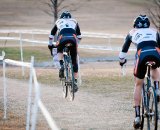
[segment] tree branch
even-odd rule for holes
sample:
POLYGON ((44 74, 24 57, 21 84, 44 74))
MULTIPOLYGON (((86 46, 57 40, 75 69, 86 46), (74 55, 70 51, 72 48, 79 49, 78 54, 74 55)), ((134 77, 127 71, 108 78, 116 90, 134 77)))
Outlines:
POLYGON ((154 7, 153 7, 150 9, 148 9, 149 14, 151 21, 156 28, 160 31, 160 0, 153 0, 154 7))
POLYGON ((60 0, 61 1, 57 4, 58 8, 64 1, 65 0, 60 0))

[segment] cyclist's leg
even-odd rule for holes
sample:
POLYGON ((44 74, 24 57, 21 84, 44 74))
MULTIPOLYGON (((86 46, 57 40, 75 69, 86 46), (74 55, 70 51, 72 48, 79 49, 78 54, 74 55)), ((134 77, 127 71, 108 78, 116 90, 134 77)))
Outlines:
POLYGON ((151 69, 152 77, 153 80, 155 81, 159 81, 160 77, 159 69, 157 68, 155 69, 151 69))
POLYGON ((57 48, 57 53, 60 66, 59 72, 59 76, 60 78, 64 78, 64 67, 63 54, 63 43, 60 43, 57 48))
POLYGON ((135 128, 139 128, 141 125, 141 120, 140 115, 141 117, 140 112, 141 97, 142 88, 144 80, 145 79, 140 79, 137 77, 135 77, 135 85, 134 94, 134 98, 135 112, 134 126, 135 128))
POLYGON ((157 68, 155 69, 151 69, 152 75, 152 77, 154 85, 156 92, 156 93, 158 97, 157 98, 158 103, 159 101, 160 93, 159 86, 159 82, 160 76, 159 69, 157 68))
MULTIPOLYGON (((134 96, 134 100, 135 106, 140 106, 141 100, 141 92, 144 80, 145 79, 140 79, 136 77, 135 78, 135 83, 134 96)), ((137 114, 139 115, 138 112, 137 114)))
POLYGON ((71 52, 70 50, 72 62, 73 65, 74 77, 76 80, 78 77, 78 69, 77 56, 77 50, 76 46, 73 46, 70 48, 71 52))
MULTIPOLYGON (((156 63, 156 65, 151 68, 151 74, 153 81, 156 92, 158 96, 160 96, 159 86, 160 74, 159 69, 156 67, 159 67, 159 64, 157 63, 160 63, 160 56, 158 52, 157 51, 153 51, 151 56, 151 60, 155 61, 156 63)), ((159 97, 157 98, 159 99, 159 97)))
POLYGON ((59 52, 58 54, 60 67, 59 72, 59 76, 60 78, 64 78, 64 64, 63 57, 63 53, 59 52))
POLYGON ((141 96, 141 91, 144 81, 144 79, 147 67, 146 69, 146 67, 143 60, 144 58, 145 57, 136 55, 136 61, 134 70, 135 82, 134 97, 135 106, 140 106, 141 96))
POLYGON ((137 128, 139 128, 141 125, 140 112, 141 96, 142 88, 144 81, 144 79, 146 71, 146 67, 144 63, 144 56, 142 55, 143 56, 139 55, 141 56, 136 55, 136 61, 134 70, 135 82, 134 97, 135 113, 134 127, 137 128))
POLYGON ((77 56, 77 48, 76 44, 70 48, 70 50, 72 61, 74 74, 75 82, 75 91, 79 90, 78 89, 77 80, 78 82, 77 78, 78 80, 78 69, 77 56))
POLYGON ((135 128, 139 128, 141 125, 140 111, 141 97, 142 86, 144 81, 143 79, 138 79, 140 78, 135 77, 135 85, 134 94, 134 98, 135 112, 134 127, 135 128))
POLYGON ((159 85, 160 73, 158 68, 154 69, 151 69, 152 77, 152 78, 154 82, 155 89, 159 89, 159 85))

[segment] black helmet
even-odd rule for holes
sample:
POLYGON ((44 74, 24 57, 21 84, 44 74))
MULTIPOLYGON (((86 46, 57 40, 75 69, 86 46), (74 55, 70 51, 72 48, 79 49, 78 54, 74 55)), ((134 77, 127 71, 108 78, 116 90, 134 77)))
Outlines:
POLYGON ((147 16, 145 15, 140 15, 134 20, 134 24, 133 27, 136 28, 149 28, 150 24, 150 22, 147 16))
POLYGON ((69 11, 65 11, 61 13, 63 14, 60 15, 60 18, 71 18, 72 17, 69 11))

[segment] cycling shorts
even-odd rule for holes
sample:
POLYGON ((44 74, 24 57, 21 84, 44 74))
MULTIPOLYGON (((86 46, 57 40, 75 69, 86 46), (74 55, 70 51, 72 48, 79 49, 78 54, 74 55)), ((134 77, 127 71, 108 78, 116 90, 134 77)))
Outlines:
POLYGON ((147 69, 146 62, 150 61, 154 61, 156 63, 153 67, 152 65, 152 69, 155 69, 160 66, 160 51, 158 47, 153 47, 149 46, 147 47, 143 47, 143 48, 138 50, 135 56, 135 63, 134 72, 134 76, 141 79, 144 79, 147 69))
POLYGON ((65 45, 69 43, 72 45, 68 47, 69 49, 72 61, 73 67, 74 72, 78 72, 78 68, 77 57, 77 42, 75 32, 73 29, 64 29, 59 33, 58 42, 59 42, 57 48, 57 52, 60 53, 58 52, 62 53, 64 48, 65 48, 65 45))

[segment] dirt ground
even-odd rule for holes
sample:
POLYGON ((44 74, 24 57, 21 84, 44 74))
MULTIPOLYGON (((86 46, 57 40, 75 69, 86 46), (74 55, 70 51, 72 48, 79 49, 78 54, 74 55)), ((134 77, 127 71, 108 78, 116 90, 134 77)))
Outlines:
MULTIPOLYGON (((40 84, 42 101, 47 108, 58 127, 62 130, 133 130, 132 126, 134 117, 133 98, 133 90, 134 92, 133 82, 132 69, 133 65, 129 64, 126 71, 126 76, 122 76, 121 70, 117 63, 118 62, 104 62, 100 63, 98 62, 96 63, 87 63, 81 64, 81 68, 82 84, 79 90, 76 94, 73 102, 67 100, 63 98, 62 87, 60 83, 57 78, 58 73, 58 69, 36 68, 37 76, 44 75, 52 71, 52 76, 56 78, 53 83, 40 84)), ((23 80, 17 80, 8 78, 6 79, 8 88, 7 90, 8 94, 8 101, 7 120, 3 120, 3 96, 0 97, 0 125, 2 130, 13 130, 17 129, 24 130, 25 126, 27 106, 28 82, 23 80)), ((46 121, 39 110, 37 126, 37 130, 45 130, 50 129, 46 122, 46 121)), ((3 90, 3 86, 1 83, 0 92, 2 96, 3 90)), ((0 80, 2 84, 2 77, 1 77, 0 80)), ((17 68, 14 69, 17 70, 17 68)))
MULTIPOLYGON (((101 81, 102 83, 99 82, 96 87, 94 87, 95 83, 88 78, 94 78, 90 75, 98 75, 102 78, 111 74, 113 78, 112 81, 116 80, 116 77, 122 77, 120 68, 115 69, 111 69, 112 64, 110 63, 103 63, 98 66, 99 63, 92 63, 92 65, 89 69, 90 63, 86 64, 81 65, 82 83, 81 87, 77 93, 74 101, 72 102, 67 100, 63 98, 62 89, 60 83, 56 83, 51 85, 40 84, 42 101, 45 105, 58 126, 62 130, 132 130, 132 123, 134 114, 132 100, 133 91, 133 87, 126 88, 127 86, 121 88, 121 85, 117 83, 110 85, 110 82, 106 83, 105 81, 101 81), (109 69, 107 69, 107 64, 108 64, 109 69), (84 79, 88 77, 85 81, 84 79), (104 87, 104 92, 102 91, 104 87), (111 73, 116 72, 113 74, 111 73), (104 68, 101 67, 104 66, 104 68)), ((25 116, 27 99, 28 87, 28 82, 12 79, 7 79, 8 93, 8 118, 5 122, 3 119, 3 99, 2 95, 0 99, 1 117, 0 123, 2 129, 7 130, 7 125, 9 130, 20 129, 25 129, 25 116), (15 126, 14 124, 18 124, 15 126)), ((39 111, 37 129, 44 130, 49 129, 47 124, 40 112, 39 111)), ((37 73, 43 73, 43 69, 37 69, 37 73)), ((0 93, 3 93, 3 86, 1 85, 0 93)), ((96 83, 99 80, 94 79, 96 83)), ((1 84, 2 82, 2 78, 0 78, 1 84)), ((52 76, 57 76, 57 72, 56 74, 52 76)), ((56 69, 54 73, 57 71, 56 69)), ((130 75, 132 74, 128 73, 130 75)))

